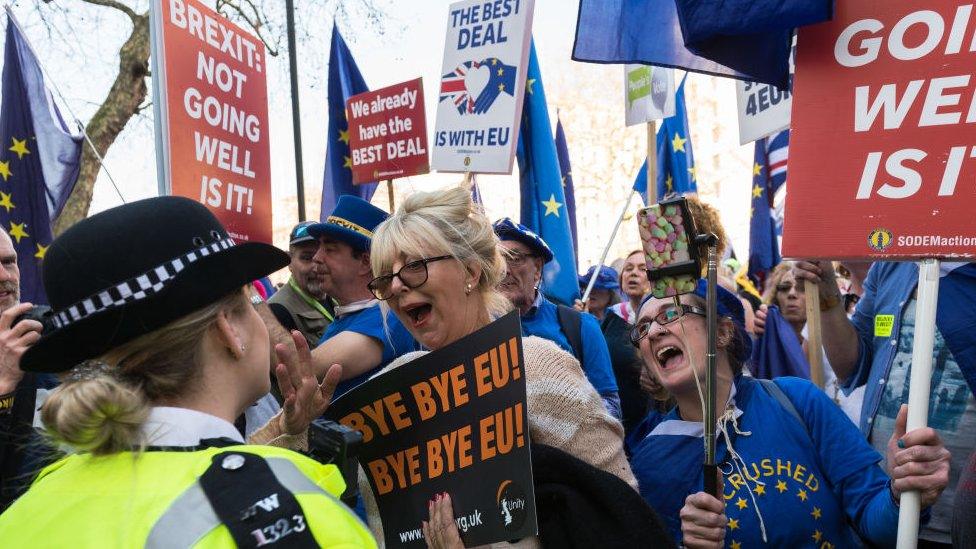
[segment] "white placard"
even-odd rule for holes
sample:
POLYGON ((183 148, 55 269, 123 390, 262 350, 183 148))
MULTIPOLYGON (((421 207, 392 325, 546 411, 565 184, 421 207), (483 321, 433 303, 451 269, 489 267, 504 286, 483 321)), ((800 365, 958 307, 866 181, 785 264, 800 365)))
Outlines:
POLYGON ((511 173, 518 139, 519 126, 526 79, 534 0, 468 0, 451 4, 448 14, 446 38, 433 143, 431 168, 441 172, 511 173))
POLYGON ((788 128, 791 120, 792 95, 789 90, 781 90, 771 85, 737 80, 736 85, 738 105, 738 112, 740 144, 746 144, 788 128))
POLYGON ((624 95, 626 118, 626 125, 629 126, 648 122, 652 120, 667 118, 675 115, 675 93, 674 70, 667 68, 636 64, 625 65, 624 76, 624 95))

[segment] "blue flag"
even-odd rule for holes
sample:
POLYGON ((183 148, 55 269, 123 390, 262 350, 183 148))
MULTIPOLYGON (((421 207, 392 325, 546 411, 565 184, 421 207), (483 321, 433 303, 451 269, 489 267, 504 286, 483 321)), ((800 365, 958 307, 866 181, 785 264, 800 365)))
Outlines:
POLYGON ((517 153, 520 172, 521 223, 541 236, 554 253, 554 259, 544 267, 542 291, 549 297, 570 306, 579 296, 579 291, 570 225, 565 196, 561 182, 559 163, 549 118, 539 65, 533 42, 530 52, 525 95, 517 153))
POLYGON ((566 201, 566 209, 569 219, 573 245, 574 257, 578 258, 578 238, 574 186, 567 142, 561 121, 557 116, 557 124, 555 138, 555 142, 562 184, 566 201))
POLYGON ((648 195, 647 168, 646 160, 639 171, 634 183, 633 189, 642 195, 646 203, 655 203, 670 195, 681 195, 697 192, 697 180, 686 109, 683 80, 676 93, 675 106, 675 115, 664 119, 656 134, 657 161, 656 188, 654 200, 648 195))
POLYGON ((357 185, 352 183, 351 154, 349 146, 349 134, 345 111, 345 105, 348 98, 354 95, 369 91, 352 55, 340 34, 337 25, 333 25, 328 80, 328 114, 327 147, 320 217, 323 221, 334 209, 340 195, 354 195, 369 201, 372 197, 377 186, 376 182, 357 185))
MULTIPOLYGON (((790 20, 785 20, 779 30, 744 36, 728 36, 723 40, 704 40, 687 47, 681 24, 674 0, 580 0, 575 42, 572 58, 577 61, 620 64, 635 63, 681 68, 695 72, 758 81, 785 87, 788 81, 788 63, 791 43, 790 20)), ((697 2, 704 4, 741 5, 755 0, 726 0, 722 2, 697 2)), ((737 9, 719 14, 720 20, 738 18, 739 14, 737 9)), ((793 3, 797 0, 776 0, 778 4, 793 3)), ((762 0, 763 5, 775 0, 762 0)), ((748 27, 749 20, 741 23, 748 27)))
POLYGON ((773 192, 768 153, 768 137, 755 142, 753 178, 751 189, 750 238, 749 265, 748 274, 755 280, 764 281, 766 273, 772 270, 781 260, 773 213, 773 192))
POLYGON ((767 311, 766 326, 764 333, 758 338, 753 349, 752 361, 754 377, 768 379, 784 376, 791 376, 810 379, 810 366, 803 352, 799 339, 791 325, 786 321, 776 306, 770 306, 767 311))
POLYGON ((17 252, 20 275, 21 301, 47 304, 47 299, 42 285, 41 270, 43 258, 53 238, 51 222, 61 211, 77 180, 79 170, 82 141, 80 137, 71 135, 47 88, 39 64, 9 9, 2 77, 2 101, 0 105, 0 217, 0 223, 10 236, 17 252))
POLYGON ((976 395, 976 263, 960 263, 942 262, 936 319, 936 324, 965 378, 971 391, 976 395))

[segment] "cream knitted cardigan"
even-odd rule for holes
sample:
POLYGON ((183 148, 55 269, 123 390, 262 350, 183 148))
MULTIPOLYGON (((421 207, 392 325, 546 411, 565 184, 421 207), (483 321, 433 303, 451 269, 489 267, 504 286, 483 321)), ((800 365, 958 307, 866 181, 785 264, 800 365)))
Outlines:
MULTIPOLYGON (((622 424, 608 414, 600 396, 587 379, 576 359, 549 340, 531 336, 522 339, 526 379, 529 434, 532 442, 557 448, 599 469, 616 475, 637 491, 638 485, 624 453, 622 424)), ((360 468, 360 489, 363 495, 370 528, 381 545, 384 538, 374 497, 363 470, 360 468)), ((429 351, 419 351, 402 355, 375 375, 379 376, 392 369, 405 365, 429 351)))

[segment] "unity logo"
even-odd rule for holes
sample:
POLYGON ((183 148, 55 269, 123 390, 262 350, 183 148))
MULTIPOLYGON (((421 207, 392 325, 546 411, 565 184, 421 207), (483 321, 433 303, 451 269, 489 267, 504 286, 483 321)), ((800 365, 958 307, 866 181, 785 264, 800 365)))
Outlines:
POLYGON ((510 480, 504 480, 499 486, 496 497, 496 502, 502 523, 506 530, 515 532, 520 529, 524 523, 527 516, 527 499, 524 490, 519 486, 510 480))
POLYGON ((883 251, 891 245, 894 239, 892 232, 885 228, 878 228, 870 232, 868 239, 868 245, 873 249, 879 251, 883 251))

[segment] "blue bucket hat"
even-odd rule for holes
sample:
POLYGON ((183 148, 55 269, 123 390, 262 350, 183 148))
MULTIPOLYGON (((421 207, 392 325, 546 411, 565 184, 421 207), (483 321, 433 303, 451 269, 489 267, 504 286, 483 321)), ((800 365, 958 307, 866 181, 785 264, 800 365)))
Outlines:
MULTIPOLYGON (((612 267, 606 266, 600 266, 599 273, 594 284, 594 289, 618 290, 620 287, 618 280, 618 273, 612 267)), ((585 275, 579 276, 579 284, 581 289, 586 288, 597 266, 591 266, 588 270, 585 275)))
POLYGON ((388 216, 387 212, 358 197, 351 195, 342 195, 339 199, 335 209, 323 222, 310 225, 307 229, 308 233, 315 238, 328 237, 347 243, 358 251, 369 251, 373 232, 377 226, 385 220, 388 216))
MULTIPOLYGON (((745 327, 745 313, 742 303, 737 296, 719 285, 717 291, 717 312, 719 316, 731 319, 738 335, 744 344, 736 357, 741 363, 745 363, 752 355, 753 342, 745 327)), ((693 294, 704 300, 707 299, 707 283, 705 279, 699 279, 693 294)), ((642 308, 644 304, 655 296, 648 294, 641 302, 638 311, 642 308)))
POLYGON ((493 226, 494 231, 501 241, 515 241, 520 242, 528 247, 536 253, 542 258, 544 263, 547 263, 553 259, 553 253, 549 247, 541 237, 521 224, 515 222, 510 218, 506 217, 495 222, 493 226))

